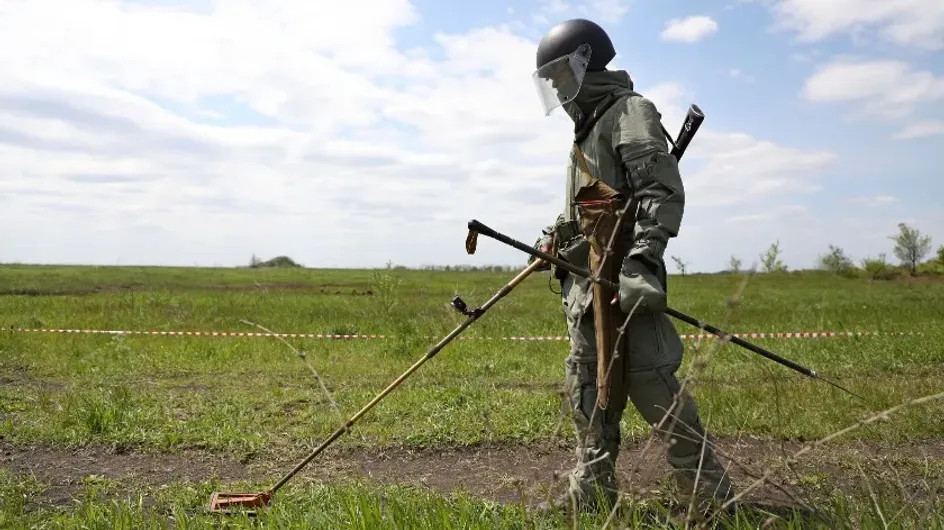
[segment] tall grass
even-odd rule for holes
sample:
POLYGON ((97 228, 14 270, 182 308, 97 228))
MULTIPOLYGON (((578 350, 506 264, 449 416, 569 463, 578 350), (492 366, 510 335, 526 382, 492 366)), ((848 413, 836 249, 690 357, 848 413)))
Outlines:
MULTIPOLYGON (((222 330, 362 334, 390 334, 386 340, 340 340, 74 335, 0 332, 0 431, 5 443, 73 447, 109 447, 138 452, 199 450, 235 457, 295 459, 358 410, 464 318, 448 306, 457 293, 473 307, 495 293, 514 273, 381 270, 238 269, 0 267, 0 328, 76 328, 150 330, 222 330)), ((672 277, 669 305, 732 332, 829 331, 915 332, 907 336, 753 341, 837 380, 868 398, 862 402, 732 345, 690 342, 682 371, 712 433, 732 441, 744 436, 796 441, 823 439, 886 408, 943 390, 938 374, 944 366, 944 284, 875 281, 814 273, 755 275, 739 297, 742 275, 672 277), (703 363, 695 351, 712 351, 703 363)), ((494 337, 565 334, 559 299, 549 290, 547 275, 531 277, 369 413, 336 446, 376 451, 389 447, 432 448, 487 444, 569 444, 573 434, 569 421, 561 422, 559 388, 567 342, 505 342, 494 337)), ((936 401, 905 408, 885 421, 873 421, 827 444, 825 451, 843 452, 853 442, 892 452, 900 462, 849 451, 847 462, 886 480, 824 488, 809 476, 802 485, 822 514, 867 526, 939 527, 940 505, 933 473, 912 485, 916 464, 904 450, 943 439, 942 405, 936 401), (911 467, 905 478, 890 479, 886 465, 896 473, 911 467)), ((299 482, 289 487, 270 514, 232 523, 281 527, 519 528, 571 526, 567 517, 530 521, 520 506, 499 506, 465 495, 450 497, 415 488, 385 488, 372 484, 299 482)), ((182 483, 153 491, 130 484, 127 490, 85 492, 81 503, 37 509, 41 485, 4 473, 2 527, 211 527, 214 519, 199 513, 215 482, 182 483)), ((609 526, 647 521, 658 526, 671 515, 663 502, 635 500, 609 526)), ((629 408, 622 422, 626 442, 645 440, 651 430, 629 408)), ((755 529, 771 515, 755 510, 723 525, 755 529)), ((587 526, 606 525, 606 513, 584 518, 587 526)), ((938 455, 924 462, 931 471, 944 469, 938 455)), ((800 528, 797 516, 778 527, 800 528)), ((700 332, 679 322, 680 333, 700 332)))

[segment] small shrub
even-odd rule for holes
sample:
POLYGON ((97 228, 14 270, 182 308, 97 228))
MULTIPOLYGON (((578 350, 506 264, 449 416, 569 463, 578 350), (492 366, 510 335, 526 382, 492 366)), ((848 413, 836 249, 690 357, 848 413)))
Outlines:
POLYGON ((780 258, 781 254, 780 244, 779 239, 769 247, 765 254, 761 254, 760 258, 763 266, 763 270, 767 272, 787 272, 787 267, 780 258))
POLYGON ((79 402, 79 413, 82 423, 91 435, 106 435, 116 432, 126 425, 133 415, 133 405, 130 389, 124 386, 102 391, 89 395, 83 396, 79 402))
POLYGON ((278 256, 269 260, 263 261, 255 255, 253 255, 250 261, 249 268, 299 268, 303 266, 297 263, 288 256, 278 256))
POLYGON ((397 304, 399 296, 399 289, 402 281, 394 277, 389 271, 392 268, 388 265, 387 271, 375 270, 371 272, 371 291, 375 294, 377 302, 383 313, 388 314, 397 304))
POLYGON ((917 273, 920 275, 935 276, 944 276, 944 262, 936 261, 936 260, 920 264, 917 269, 917 273))
POLYGON ((889 280, 894 279, 897 275, 895 269, 888 264, 884 252, 877 259, 869 258, 862 259, 862 267, 865 272, 866 277, 870 280, 889 280))
POLYGON ((833 245, 829 245, 829 252, 821 256, 818 260, 819 267, 823 269, 843 277, 851 278, 856 276, 855 268, 852 259, 847 256, 842 249, 833 245))

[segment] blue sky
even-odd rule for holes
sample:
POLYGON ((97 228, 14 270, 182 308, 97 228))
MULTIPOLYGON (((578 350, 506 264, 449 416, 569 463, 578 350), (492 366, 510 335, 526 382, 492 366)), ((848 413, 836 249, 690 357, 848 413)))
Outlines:
POLYGON ((894 261, 890 236, 905 221, 944 245, 943 188, 936 151, 944 146, 944 6, 934 0, 733 0, 690 3, 634 0, 463 2, 354 0, 346 2, 232 0, 106 1, 30 3, 0 0, 0 32, 8 44, 0 53, 0 220, 8 229, 0 233, 0 262, 189 265, 239 265, 253 256, 287 255, 313 267, 374 267, 391 261, 408 265, 523 263, 527 256, 493 241, 482 242, 475 257, 463 253, 466 222, 473 217, 528 243, 563 207, 563 177, 572 126, 561 112, 544 117, 530 79, 536 42, 552 24, 577 16, 592 18, 608 29, 619 51, 615 66, 629 71, 640 91, 658 104, 669 132, 677 133, 687 105, 697 103, 708 117, 681 165, 688 198, 682 229, 665 254, 682 257, 696 271, 720 271, 736 255, 748 266, 776 239, 790 268, 807 268, 833 243, 857 259, 885 253, 894 261))

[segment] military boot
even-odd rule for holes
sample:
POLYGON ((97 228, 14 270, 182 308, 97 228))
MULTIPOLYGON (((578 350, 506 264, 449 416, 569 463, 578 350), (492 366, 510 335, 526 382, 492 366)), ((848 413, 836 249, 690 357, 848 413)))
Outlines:
POLYGON ((575 512, 580 513, 605 513, 612 509, 618 498, 617 493, 604 488, 598 488, 595 495, 582 494, 572 490, 564 493, 553 499, 542 502, 533 507, 532 512, 536 514, 554 514, 570 515, 575 512))
MULTIPOLYGON (((707 514, 716 510, 735 495, 734 489, 727 472, 715 456, 713 451, 706 449, 700 470, 697 461, 693 467, 678 467, 673 470, 673 477, 677 489, 678 499, 683 509, 687 510, 689 506, 694 503, 693 510, 699 513, 707 514)), ((731 511, 735 507, 731 505, 726 511, 731 511)))

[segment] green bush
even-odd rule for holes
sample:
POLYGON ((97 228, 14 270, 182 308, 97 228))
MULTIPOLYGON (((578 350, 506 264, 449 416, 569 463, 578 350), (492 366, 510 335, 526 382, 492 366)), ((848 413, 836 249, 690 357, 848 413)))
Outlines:
POLYGON ((298 268, 303 266, 297 263, 288 256, 278 256, 267 261, 263 261, 255 255, 253 255, 250 261, 250 268, 298 268))
POLYGON ((880 254, 877 259, 869 258, 862 259, 862 269, 864 270, 866 278, 872 280, 888 280, 895 279, 899 274, 895 267, 888 264, 886 260, 885 254, 880 254))
POLYGON ((918 266, 917 271, 919 275, 938 276, 944 276, 944 262, 935 260, 923 263, 918 266))

